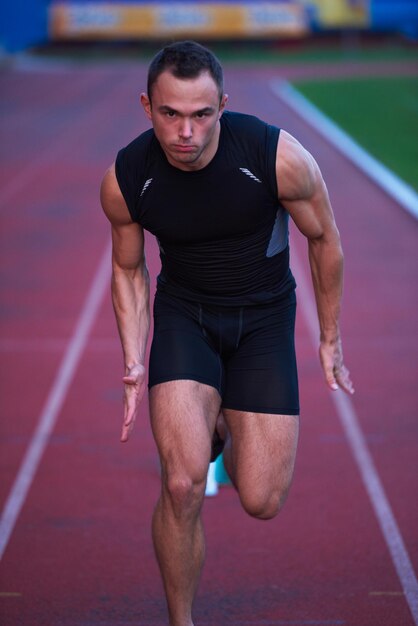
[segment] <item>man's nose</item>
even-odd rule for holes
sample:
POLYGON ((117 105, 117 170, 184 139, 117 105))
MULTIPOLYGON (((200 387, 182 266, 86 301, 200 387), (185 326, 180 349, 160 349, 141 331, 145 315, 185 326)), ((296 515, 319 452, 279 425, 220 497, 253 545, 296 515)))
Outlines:
POLYGON ((184 118, 183 118, 180 123, 179 132, 179 136, 184 139, 188 139, 192 137, 193 132, 192 131, 192 124, 190 119, 184 118))

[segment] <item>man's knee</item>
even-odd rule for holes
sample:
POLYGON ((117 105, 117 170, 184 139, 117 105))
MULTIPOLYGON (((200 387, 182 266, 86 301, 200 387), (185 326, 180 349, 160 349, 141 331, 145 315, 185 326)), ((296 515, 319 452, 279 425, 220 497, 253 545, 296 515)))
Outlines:
POLYGON ((197 474, 193 476, 183 472, 175 472, 166 476, 163 480, 163 493, 168 499, 172 509, 176 517, 193 516, 200 510, 204 496, 205 488, 206 474, 201 475, 197 474))
POLYGON ((248 490, 240 494, 241 503, 245 511, 251 516, 258 519, 265 520, 273 519, 281 510, 286 500, 289 491, 290 485, 286 485, 279 488, 268 491, 268 492, 254 490, 248 490))

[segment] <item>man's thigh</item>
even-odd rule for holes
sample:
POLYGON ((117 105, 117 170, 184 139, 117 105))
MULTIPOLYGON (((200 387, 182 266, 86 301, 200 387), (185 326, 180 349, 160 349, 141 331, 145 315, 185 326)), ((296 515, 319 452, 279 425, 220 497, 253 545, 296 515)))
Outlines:
POLYGON ((274 494, 279 507, 284 502, 292 480, 297 448, 299 428, 299 415, 284 415, 260 413, 251 413, 224 409, 223 413, 230 435, 227 452, 233 471, 234 481, 243 503, 251 501, 268 502, 274 494))
POLYGON ((149 393, 151 426, 158 449, 163 469, 168 474, 180 474, 186 476, 195 481, 205 479, 210 457, 212 436, 221 404, 220 396, 216 389, 211 386, 191 380, 174 380, 152 386, 149 393))

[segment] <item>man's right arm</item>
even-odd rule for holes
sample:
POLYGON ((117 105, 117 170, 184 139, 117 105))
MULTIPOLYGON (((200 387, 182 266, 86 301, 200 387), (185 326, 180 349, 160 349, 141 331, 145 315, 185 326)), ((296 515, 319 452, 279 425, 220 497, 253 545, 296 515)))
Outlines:
POLYGON ((100 196, 103 209, 111 224, 112 236, 112 299, 120 337, 124 356, 125 374, 123 380, 125 388, 124 405, 124 417, 121 440, 127 441, 131 432, 146 385, 145 355, 149 329, 149 279, 144 252, 144 236, 142 228, 132 220, 117 181, 113 164, 106 173, 102 182, 100 196))

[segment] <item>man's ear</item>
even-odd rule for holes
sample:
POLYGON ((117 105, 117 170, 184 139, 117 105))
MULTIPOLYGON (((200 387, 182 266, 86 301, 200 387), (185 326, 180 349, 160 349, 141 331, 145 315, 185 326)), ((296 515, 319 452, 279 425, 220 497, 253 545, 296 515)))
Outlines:
POLYGON ((145 93, 141 93, 140 98, 141 105, 143 106, 146 115, 150 120, 152 116, 152 111, 151 102, 147 94, 145 93))
POLYGON ((224 110, 229 97, 227 94, 224 94, 221 99, 219 110, 219 116, 220 118, 224 110))

